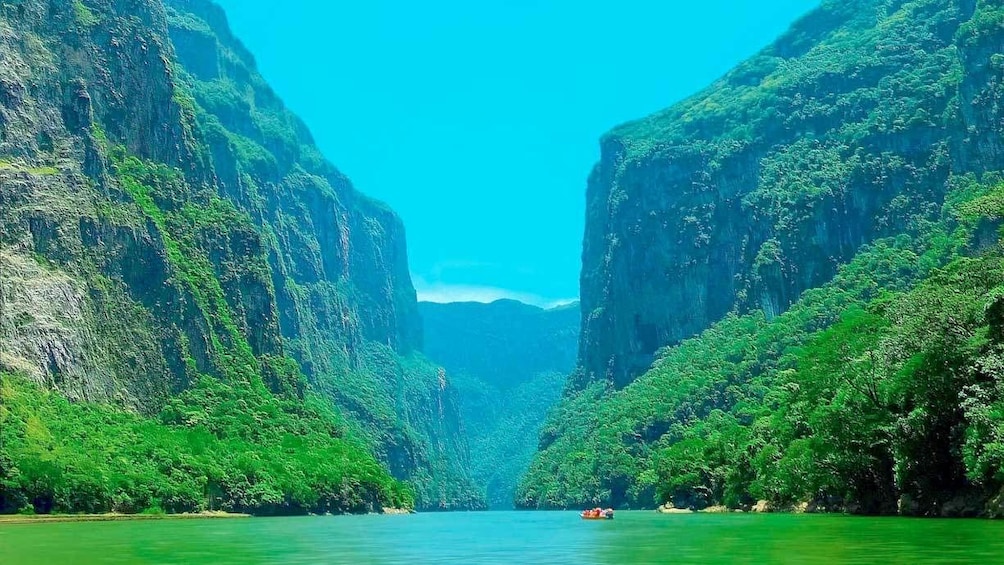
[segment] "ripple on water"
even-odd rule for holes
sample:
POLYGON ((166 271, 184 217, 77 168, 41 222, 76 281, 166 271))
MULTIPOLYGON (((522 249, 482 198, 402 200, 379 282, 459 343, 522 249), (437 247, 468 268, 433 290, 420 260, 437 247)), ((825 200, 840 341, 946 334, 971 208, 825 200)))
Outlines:
POLYGON ((77 523, 0 525, 0 561, 6 564, 107 563, 344 563, 381 565, 426 563, 497 563, 526 565, 571 563, 634 564, 678 563, 999 563, 1004 552, 1004 523, 975 520, 929 520, 795 515, 661 515, 650 512, 619 512, 615 521, 581 521, 575 512, 485 512, 412 515, 280 518, 242 520, 77 523))

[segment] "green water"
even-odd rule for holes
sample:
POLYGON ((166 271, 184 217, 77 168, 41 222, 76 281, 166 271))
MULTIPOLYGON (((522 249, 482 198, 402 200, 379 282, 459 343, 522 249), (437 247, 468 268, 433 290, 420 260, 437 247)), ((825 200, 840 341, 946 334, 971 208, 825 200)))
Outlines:
POLYGON ((570 563, 625 564, 688 563, 1004 563, 1004 522, 856 518, 852 517, 772 515, 660 515, 650 512, 621 512, 614 521, 581 521, 575 513, 542 512, 538 513, 494 512, 480 513, 424 514, 407 516, 316 517, 233 520, 81 523, 0 525, 0 564, 118 563, 330 563, 387 564, 457 563, 555 564, 570 563))

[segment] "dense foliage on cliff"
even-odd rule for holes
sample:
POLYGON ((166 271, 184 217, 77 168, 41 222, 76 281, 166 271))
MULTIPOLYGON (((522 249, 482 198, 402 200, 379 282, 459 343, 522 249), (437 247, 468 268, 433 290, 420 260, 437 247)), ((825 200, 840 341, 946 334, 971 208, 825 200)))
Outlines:
POLYGON ((208 377, 171 403, 158 418, 141 417, 103 404, 73 404, 57 393, 44 391, 19 376, 1 375, 0 384, 0 513, 25 511, 32 512, 188 512, 216 510, 265 514, 367 512, 386 507, 414 507, 413 493, 401 483, 393 479, 360 442, 347 439, 345 425, 320 398, 312 397, 302 401, 277 397, 261 386, 250 391, 227 385, 208 377))
POLYGON ((0 2, 0 370, 8 374, 0 498, 5 512, 30 504, 38 511, 228 508, 260 513, 358 510, 411 502, 422 508, 472 508, 484 504, 468 475, 467 449, 451 385, 417 352, 421 331, 400 221, 388 208, 363 196, 317 150, 305 125, 289 112, 256 71, 253 58, 231 34, 221 9, 208 0, 73 0, 0 2))
POLYGON ((942 0, 826 2, 772 46, 699 95, 667 111, 615 131, 604 141, 606 153, 593 179, 583 279, 584 333, 580 373, 541 431, 540 450, 516 494, 519 506, 560 507, 599 504, 650 507, 668 502, 693 509, 717 503, 743 509, 762 499, 777 509, 805 503, 814 508, 926 515, 1000 515, 1004 474, 999 456, 1002 400, 998 304, 1004 259, 995 228, 1002 217, 1000 177, 986 172, 1002 168, 1000 107, 1004 30, 1001 7, 988 2, 942 0))
POLYGON ((1004 186, 994 191, 972 182, 966 195, 987 194, 954 211, 973 218, 933 225, 920 236, 881 240, 865 249, 826 286, 808 292, 789 311, 771 320, 761 313, 729 317, 695 338, 663 351, 649 372, 621 391, 595 384, 563 400, 543 426, 540 452, 522 481, 517 500, 523 506, 563 507, 587 504, 612 504, 646 508, 669 501, 680 507, 701 508, 718 503, 741 509, 763 499, 782 509, 808 500, 814 507, 876 513, 958 514, 991 512, 982 505, 1004 486, 1000 462, 995 459, 1001 398, 995 362, 1004 344, 994 329, 998 295, 1004 283, 1004 249, 973 249, 974 237, 989 228, 976 217, 1004 217, 1000 203, 1004 186))
POLYGON ((574 366, 578 343, 579 310, 576 305, 545 309, 503 299, 491 304, 469 303, 436 304, 419 303, 425 339, 424 351, 432 360, 443 365, 450 380, 455 386, 470 445, 472 477, 484 491, 490 508, 511 508, 518 479, 525 472, 536 447, 536 439, 547 412, 559 400, 567 375, 574 366))
POLYGON ((659 348, 696 335, 731 312, 761 310, 773 317, 789 308, 805 290, 823 285, 865 245, 879 238, 914 232, 913 217, 936 218, 949 174, 994 170, 996 99, 992 86, 1000 72, 995 35, 993 17, 989 2, 974 16, 975 0, 873 0, 835 1, 825 1, 770 47, 740 65, 704 91, 664 111, 613 130, 602 141, 603 157, 589 180, 582 278, 583 336, 581 385, 604 379, 621 388, 647 369, 659 348))

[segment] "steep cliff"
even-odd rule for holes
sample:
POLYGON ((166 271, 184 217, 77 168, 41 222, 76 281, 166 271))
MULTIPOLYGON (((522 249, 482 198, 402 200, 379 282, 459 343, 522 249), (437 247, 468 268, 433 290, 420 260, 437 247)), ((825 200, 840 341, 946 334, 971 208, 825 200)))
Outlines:
POLYGON ((501 300, 491 304, 469 303, 436 304, 419 303, 425 338, 424 352, 434 361, 442 364, 455 387, 471 449, 472 477, 483 490, 491 508, 512 508, 517 479, 525 472, 536 446, 536 438, 547 411, 558 401, 567 376, 574 367, 578 341, 579 317, 578 304, 547 310, 509 300, 501 300))
POLYGON ((583 383, 601 378, 622 387, 648 368, 657 349, 693 336, 730 312, 763 311, 771 318, 787 310, 803 291, 823 284, 867 242, 916 229, 909 220, 937 215, 948 175, 968 160, 971 145, 984 154, 996 151, 992 141, 977 145, 975 138, 994 116, 975 116, 972 102, 987 83, 988 58, 993 42, 970 56, 955 36, 976 7, 973 1, 901 2, 876 1, 828 2, 795 24, 785 36, 699 94, 658 114, 617 128, 602 140, 602 158, 589 179, 582 276, 583 332, 581 351, 583 383), (960 88, 959 76, 976 82, 960 88), (981 131, 967 131, 971 120, 981 131))
MULTIPOLYGON (((330 492, 328 499, 351 498, 373 454, 398 478, 410 481, 421 507, 443 508, 479 506, 467 474, 467 449, 450 384, 418 352, 422 331, 408 271, 403 227, 392 211, 360 194, 317 150, 305 125, 289 113, 257 72, 252 57, 229 32, 223 12, 208 0, 68 1, 21 0, 0 2, 0 369, 16 384, 4 396, 54 406, 60 396, 78 403, 108 405, 173 436, 179 430, 206 430, 219 442, 247 442, 228 458, 259 457, 267 450, 294 450, 291 438, 312 430, 319 433, 299 450, 323 452, 325 435, 351 453, 342 469, 317 484, 297 485, 295 468, 284 482, 239 462, 218 473, 188 468, 207 496, 178 506, 199 507, 219 501, 230 508, 283 512, 314 507, 295 498, 296 488, 330 492)), ((24 472, 37 463, 36 427, 52 440, 58 423, 18 420, 26 413, 9 410, 2 415, 19 428, 1 461, 6 507, 25 496, 24 472)), ((64 511, 73 506, 49 491, 33 497, 64 511)), ((64 477, 73 464, 58 459, 51 471, 64 477)), ((376 494, 373 503, 398 503, 388 494, 376 494)))
POLYGON ((1001 86, 1004 75, 1004 11, 994 2, 964 0, 825 2, 771 46, 693 98, 643 120, 620 127, 603 139, 603 157, 590 179, 582 279, 583 319, 579 367, 564 398, 542 427, 539 450, 516 494, 519 506, 558 507, 600 504, 646 507, 667 503, 694 509, 717 503, 747 509, 760 499, 773 508, 804 507, 862 512, 937 515, 1001 515, 1001 461, 993 455, 1000 445, 999 326, 1001 183, 1001 86))

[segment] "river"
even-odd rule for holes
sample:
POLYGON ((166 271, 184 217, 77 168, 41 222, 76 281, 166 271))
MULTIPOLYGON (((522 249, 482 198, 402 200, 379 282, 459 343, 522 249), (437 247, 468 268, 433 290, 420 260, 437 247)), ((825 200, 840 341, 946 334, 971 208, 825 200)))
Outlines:
POLYGON ((661 515, 651 512, 620 512, 614 521, 582 521, 573 512, 487 512, 376 516, 317 517, 0 525, 0 564, 145 563, 172 564, 223 563, 479 564, 541 564, 778 563, 875 563, 1004 563, 1004 522, 973 520, 934 520, 801 515, 661 515))

